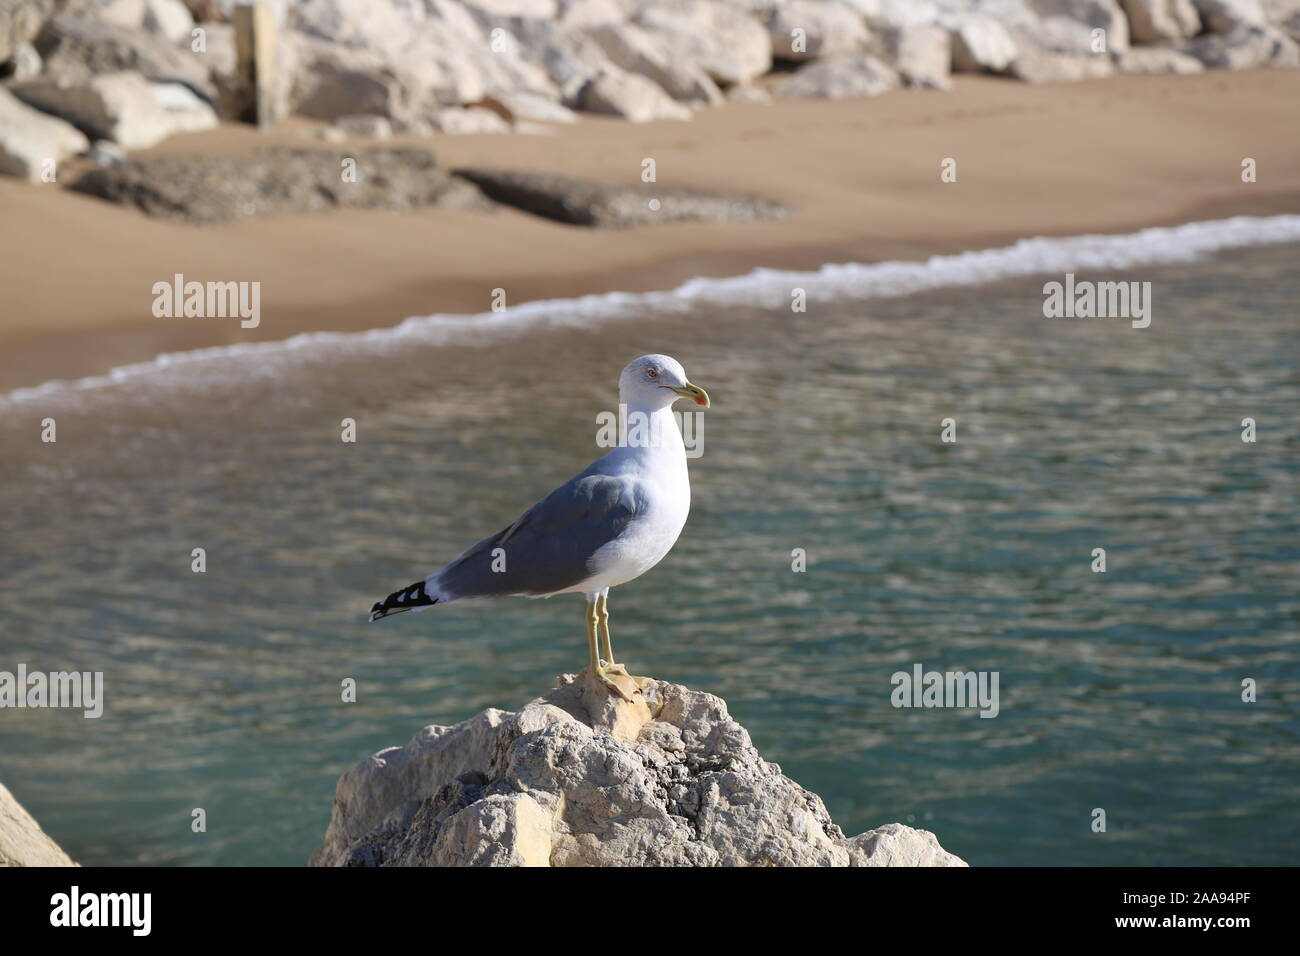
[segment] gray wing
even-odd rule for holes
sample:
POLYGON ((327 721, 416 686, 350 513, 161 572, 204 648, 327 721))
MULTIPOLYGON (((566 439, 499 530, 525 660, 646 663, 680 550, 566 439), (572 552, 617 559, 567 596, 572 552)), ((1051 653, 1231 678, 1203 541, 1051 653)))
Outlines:
POLYGON ((591 577, 590 558, 599 548, 618 537, 636 515, 645 510, 645 502, 637 483, 627 478, 592 473, 590 468, 550 493, 510 526, 476 544, 427 580, 430 588, 445 596, 445 600, 479 596, 540 595, 566 590, 591 577), (493 570, 494 561, 499 569, 504 562, 504 570, 493 570), (493 556, 497 548, 505 554, 493 556))

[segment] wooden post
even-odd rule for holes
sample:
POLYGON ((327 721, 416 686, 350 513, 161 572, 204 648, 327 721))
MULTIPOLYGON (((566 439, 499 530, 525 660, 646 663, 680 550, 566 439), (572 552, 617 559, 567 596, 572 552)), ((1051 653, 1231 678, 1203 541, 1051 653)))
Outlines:
POLYGON ((250 3, 241 3, 232 9, 232 19, 236 43, 239 101, 236 115, 239 120, 256 124, 263 129, 273 128, 281 118, 280 104, 277 98, 278 74, 277 52, 278 42, 274 11, 270 3, 257 0, 250 3))

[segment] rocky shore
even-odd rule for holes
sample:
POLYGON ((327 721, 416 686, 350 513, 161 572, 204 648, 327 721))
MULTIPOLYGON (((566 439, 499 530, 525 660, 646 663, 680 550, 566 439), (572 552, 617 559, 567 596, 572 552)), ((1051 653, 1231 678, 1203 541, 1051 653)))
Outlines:
POLYGON ((4 785, 0 783, 0 867, 61 867, 77 865, 41 828, 37 821, 33 818, 4 785))
MULTIPOLYGON (((727 100, 762 102, 775 96, 829 99, 872 96, 901 87, 948 90, 953 73, 985 73, 1037 83, 1063 82, 1124 73, 1172 73, 1300 66, 1300 0, 612 0, 268 0, 274 13, 276 74, 268 89, 278 115, 296 114, 328 122, 338 137, 506 132, 551 133, 585 112, 633 121, 684 120, 727 100)), ((178 133, 209 129, 241 111, 231 0, 0 0, 0 172, 49 182, 52 163, 81 154, 105 166, 178 133)))
POLYGON ((932 833, 892 823, 850 838, 832 821, 821 799, 782 774, 780 767, 763 759, 719 697, 661 681, 641 678, 633 703, 615 698, 584 674, 560 676, 557 688, 512 714, 491 708, 455 726, 425 726, 404 747, 391 747, 368 758, 340 777, 324 845, 311 857, 315 866, 964 866, 964 862, 942 848, 932 833))

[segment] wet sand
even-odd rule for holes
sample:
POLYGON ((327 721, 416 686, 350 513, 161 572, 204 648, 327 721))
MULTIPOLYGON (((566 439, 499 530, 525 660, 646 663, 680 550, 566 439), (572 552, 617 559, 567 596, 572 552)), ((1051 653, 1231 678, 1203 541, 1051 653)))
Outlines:
MULTIPOLYGON (((689 123, 632 124, 590 117, 551 136, 444 136, 412 141, 433 148, 443 166, 480 164, 564 172, 611 182, 637 181, 643 157, 653 157, 664 185, 745 191, 784 202, 794 209, 786 221, 724 225, 677 224, 614 232, 563 225, 510 210, 482 213, 431 209, 407 214, 359 211, 268 218, 203 228, 167 222, 52 186, 0 180, 0 290, 0 390, 93 374, 167 351, 282 338, 304 331, 384 328, 415 314, 484 311, 498 286, 511 303, 605 291, 669 288, 690 277, 739 274, 759 266, 810 269, 827 262, 905 259, 1011 242, 1022 236, 1112 232, 1239 214, 1300 213, 1300 127, 1294 122, 1300 75, 1298 71, 1253 71, 1192 76, 1126 76, 1080 84, 1036 87, 992 78, 962 77, 950 94, 902 91, 867 100, 730 105, 699 114, 689 123), (247 330, 235 319, 154 319, 152 285, 179 272, 188 279, 262 282, 261 325, 247 330), (1240 176, 1243 157, 1257 160, 1258 182, 1245 184, 1240 176), (939 181, 944 157, 957 159, 957 183, 939 181)), ((271 136, 233 126, 168 140, 155 153, 234 155, 264 146, 317 144, 311 124, 293 120, 271 136)), ((60 173, 65 183, 77 175, 71 164, 60 173)))

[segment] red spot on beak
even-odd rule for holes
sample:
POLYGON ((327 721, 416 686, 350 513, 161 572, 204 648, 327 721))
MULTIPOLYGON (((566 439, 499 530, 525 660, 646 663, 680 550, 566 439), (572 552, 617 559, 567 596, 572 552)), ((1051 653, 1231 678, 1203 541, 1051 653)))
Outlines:
POLYGON ((693 400, 697 406, 706 406, 706 400, 700 396, 696 396, 693 400))

